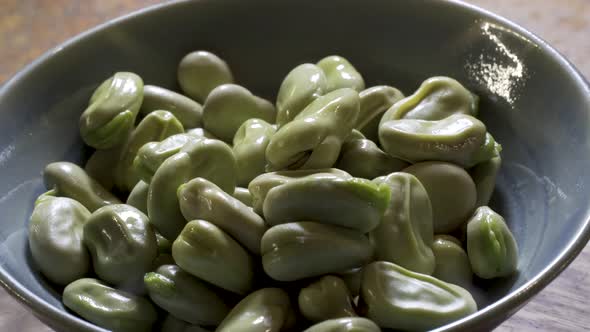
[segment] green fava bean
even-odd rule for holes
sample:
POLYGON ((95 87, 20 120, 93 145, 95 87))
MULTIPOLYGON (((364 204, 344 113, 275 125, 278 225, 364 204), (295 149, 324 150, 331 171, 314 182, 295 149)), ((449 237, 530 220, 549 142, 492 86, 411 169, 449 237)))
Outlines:
POLYGON ((91 212, 97 210, 98 208, 112 204, 117 204, 121 203, 119 199, 109 192, 96 181, 90 177, 84 170, 75 164, 68 162, 55 162, 47 165, 43 174, 45 185, 49 190, 53 190, 56 196, 63 196, 71 198, 79 202, 83 205, 91 212))
POLYGON ((157 170, 152 179, 148 195, 148 214, 151 222, 163 236, 171 240, 179 234, 186 222, 181 212, 177 195, 178 188, 183 184, 194 178, 201 177, 209 180, 214 183, 225 192, 233 193, 235 189, 237 169, 236 164, 231 148, 226 144, 218 140, 202 139, 187 144, 176 154, 165 160, 157 170))
POLYGON ((200 137, 212 139, 218 139, 218 138, 214 136, 214 135, 202 128, 193 128, 186 131, 186 134, 198 137, 200 137))
POLYGON ((98 209, 91 215, 84 226, 84 242, 92 256, 93 266, 96 273, 101 279, 109 283, 126 287, 140 279, 151 267, 153 261, 157 255, 158 251, 156 235, 145 214, 133 207, 125 204, 115 204, 98 209))
POLYGON ((175 264, 175 262, 171 254, 169 253, 159 253, 152 263, 152 269, 150 270, 155 270, 164 265, 170 265, 175 264))
POLYGON ((233 197, 237 199, 241 202, 247 206, 252 207, 253 205, 253 198, 250 192, 247 188, 237 187, 236 188, 233 194, 233 197))
POLYGON ((496 155, 490 159, 477 164, 469 170, 469 172, 476 186, 477 196, 476 207, 484 206, 488 205, 494 190, 497 175, 501 166, 502 159, 500 155, 501 145, 495 142, 495 147, 496 155))
POLYGON ((362 233, 366 233, 377 227, 389 203, 391 193, 388 186, 376 184, 366 179, 354 178, 345 179, 334 177, 306 177, 294 180, 271 189, 266 196, 263 206, 264 217, 267 224, 274 225, 302 220, 316 221, 325 224, 330 224, 354 229, 362 233))
POLYGON ((342 88, 350 88, 359 92, 365 88, 365 84, 361 75, 353 66, 349 61, 342 57, 334 55, 323 58, 317 64, 317 66, 322 69, 325 74, 327 81, 327 93, 342 88))
POLYGON ((475 184, 469 175, 464 169, 453 164, 442 162, 425 162, 415 164, 402 171, 416 176, 426 190, 430 199, 432 206, 434 228, 434 232, 438 234, 444 234, 452 232, 464 224, 474 211, 477 194, 475 184))
POLYGON ((346 285, 343 280, 337 277, 328 275, 323 277, 317 281, 302 289, 299 294, 298 299, 299 308, 304 317, 310 321, 317 322, 335 318, 348 317, 354 317, 356 314, 353 308, 353 299, 346 285))
POLYGON ((263 236, 261 245, 263 268, 267 275, 276 280, 283 281, 292 281, 341 271, 361 266, 365 264, 372 258, 373 251, 367 237, 357 231, 342 227, 311 222, 293 222, 272 227, 263 236))
POLYGON ((177 264, 184 270, 193 275, 214 285, 241 295, 248 293, 253 288, 253 276, 254 262, 250 254, 228 235, 212 223, 202 220, 189 221, 172 245, 172 254, 177 264))
POLYGON ((431 205, 427 192, 416 177, 407 173, 401 172, 390 174, 381 181, 391 189, 391 197, 386 210, 377 228, 370 232, 369 237, 375 248, 375 260, 392 262, 413 271, 426 274, 432 274, 435 268, 435 259, 431 246, 433 239, 433 217, 431 205))
POLYGON ((472 282, 473 272, 472 272, 468 256, 461 246, 461 243, 455 238, 447 235, 445 236, 435 236, 432 247, 436 262, 436 267, 433 276, 446 282, 460 286, 466 289, 472 288, 472 282))
POLYGON ((517 244, 510 230, 502 217, 487 206, 484 206, 477 209, 472 217, 467 224, 467 251, 472 270, 478 277, 486 279, 509 276, 517 270, 518 258, 518 249, 517 244))
POLYGON ((327 92, 327 79, 322 69, 313 64, 306 63, 298 66, 289 72, 283 81, 279 89, 276 103, 277 115, 277 125, 280 127, 294 119, 305 107, 313 101, 327 92))
POLYGON ((415 93, 394 104, 383 116, 381 123, 391 120, 408 119, 431 120, 440 120, 454 114, 463 114, 473 116, 477 116, 479 98, 464 87, 457 81, 450 77, 432 77, 423 82, 415 93))
POLYGON ((283 290, 276 288, 263 288, 252 293, 239 302, 231 311, 215 331, 218 332, 277 332, 282 331, 288 325, 292 315, 292 310, 288 294, 283 290))
POLYGON ((463 114, 454 114, 441 120, 433 120, 435 121, 410 119, 393 120, 382 122, 379 128, 379 139, 384 150, 392 156, 414 163, 424 161, 444 161, 454 163, 462 167, 470 167, 483 160, 489 159, 493 152, 493 146, 490 152, 486 143, 486 127, 482 122, 471 116, 463 114))
POLYGON ((140 114, 146 116, 150 113, 157 110, 166 110, 173 114, 185 128, 193 128, 201 126, 202 116, 202 106, 195 101, 183 95, 161 87, 150 85, 145 85, 143 88, 144 99, 140 109, 140 114))
POLYGON ((266 158, 268 162, 267 170, 298 169, 315 169, 331 167, 337 160, 342 143, 349 135, 356 121, 359 111, 359 100, 358 93, 350 88, 336 90, 318 98, 311 103, 290 122, 281 127, 272 137, 266 151, 266 158))
POLYGON ((118 72, 112 77, 103 82, 96 90, 92 96, 88 107, 82 114, 80 118, 80 131, 82 138, 86 144, 97 149, 106 149, 111 148, 123 143, 132 129, 141 104, 143 99, 143 82, 141 78, 135 74, 127 72, 118 72))
POLYGON ((127 199, 126 204, 135 207, 143 213, 147 215, 147 203, 149 188, 149 184, 143 181, 139 181, 135 186, 129 195, 127 199))
POLYGON ((343 144, 340 155, 335 167, 343 170, 349 173, 353 176, 368 179, 373 179, 380 176, 400 171, 410 164, 400 159, 395 158, 382 151, 374 142, 366 139, 348 140, 343 144))
POLYGON ((469 292, 458 286, 447 283, 430 276, 413 272, 389 262, 374 262, 364 267, 361 290, 361 304, 366 312, 365 316, 381 327, 411 331, 424 331, 436 328, 474 313, 477 309, 476 303, 469 292))
POLYGON ((250 208, 232 196, 220 189, 217 185, 203 178, 196 178, 179 187, 177 193, 181 211, 186 220, 202 219, 214 224, 232 237, 254 254, 260 254, 260 242, 263 235, 266 230, 266 226, 264 220, 250 208))
POLYGON ((34 261, 44 275, 52 282, 61 285, 65 285, 84 276, 88 272, 90 265, 90 258, 83 243, 83 226, 91 214, 83 205, 72 199, 60 197, 53 197, 48 194, 44 194, 37 201, 30 219, 28 238, 29 247, 34 261))
POLYGON ((405 97, 402 92, 395 88, 388 86, 375 86, 364 90, 359 93, 360 101, 360 111, 356 123, 355 128, 359 130, 363 129, 375 119, 380 119, 383 114, 394 104, 398 101, 405 97))
POLYGON ((381 332, 381 330, 375 323, 368 319, 359 317, 351 317, 349 318, 343 318, 327 320, 314 325, 303 331, 305 332, 381 332))
POLYGON ((75 281, 71 283, 64 289, 62 298, 64 305, 85 319, 99 326, 115 332, 121 332, 150 331, 157 318, 157 314, 152 304, 146 299, 108 286, 99 280, 90 278, 83 278, 75 281))
POLYGON ((257 119, 249 119, 242 124, 236 133, 233 140, 233 150, 236 160, 238 168, 238 185, 247 186, 252 179, 265 172, 266 161, 265 152, 271 138, 274 134, 276 130, 272 125, 263 120, 257 119))
POLYGON ((302 170, 272 172, 263 174, 257 177, 250 182, 248 189, 252 196, 252 204, 254 211, 260 215, 263 215, 263 204, 269 191, 273 188, 299 178, 308 177, 311 179, 330 178, 351 178, 351 175, 341 170, 334 168, 330 168, 328 169, 302 170))
POLYGON ((124 146, 124 144, 121 144, 113 148, 101 150, 95 150, 88 160, 84 168, 87 174, 101 185, 108 191, 112 190, 115 185, 116 168, 120 160, 124 146))
POLYGON ((357 140, 362 140, 367 138, 359 130, 353 129, 345 140, 345 143, 357 140))
POLYGON ((143 119, 132 133, 125 145, 122 151, 121 157, 116 169, 115 183, 120 190, 129 191, 133 189, 140 179, 135 170, 133 163, 139 149, 145 144, 152 141, 160 141, 172 135, 183 133, 184 129, 181 123, 176 119, 172 113, 165 111, 158 110, 150 113, 143 119))
POLYGON ((186 145, 190 142, 201 140, 203 138, 195 136, 196 135, 186 133, 173 135, 159 142, 150 142, 143 145, 138 151, 133 163, 133 166, 138 176, 147 183, 150 183, 153 176, 157 170, 165 160, 179 152, 186 145))
POLYGON ((182 270, 177 265, 162 265, 154 272, 147 273, 144 278, 144 281, 150 297, 157 305, 173 315, 189 323, 208 326, 213 325, 218 325, 225 317, 229 311, 228 307, 212 287, 197 278, 182 270))
POLYGON ((165 253, 171 253, 172 242, 164 237, 160 234, 157 232, 155 232, 158 249, 158 253, 160 254, 165 253))
POLYGON ((196 51, 188 54, 180 61, 177 73, 178 81, 184 93, 193 99, 200 102, 205 101, 211 91, 216 87, 220 85, 233 82, 233 76, 226 62, 214 54, 206 51, 196 51))
POLYGON ((160 332, 207 332, 209 331, 199 326, 190 324, 177 318, 170 314, 168 314, 164 320, 161 327, 160 332))
POLYGON ((238 85, 232 84, 225 84, 215 88, 208 96, 203 108, 203 127, 217 137, 227 143, 231 143, 240 126, 247 120, 253 118, 257 118, 265 121, 269 123, 275 123, 276 111, 273 104, 266 100, 254 95, 247 89, 238 85))

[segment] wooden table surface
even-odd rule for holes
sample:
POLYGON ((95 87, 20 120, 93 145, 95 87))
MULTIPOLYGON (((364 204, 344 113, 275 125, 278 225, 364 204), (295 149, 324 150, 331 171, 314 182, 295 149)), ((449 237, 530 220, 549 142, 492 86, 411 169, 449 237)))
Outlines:
MULTIPOLYGON (((76 34, 107 20, 160 1, 152 0, 0 0, 0 84, 7 80, 21 68, 49 49, 76 34)), ((575 64, 585 76, 590 78, 590 0, 469 0, 474 4, 513 20, 545 39, 575 64)), ((551 284, 515 315, 499 327, 496 331, 573 331, 590 330, 590 307, 588 299, 590 295, 590 247, 586 247, 577 259, 551 284)), ((50 331, 18 303, 0 289, 0 331, 50 331)))

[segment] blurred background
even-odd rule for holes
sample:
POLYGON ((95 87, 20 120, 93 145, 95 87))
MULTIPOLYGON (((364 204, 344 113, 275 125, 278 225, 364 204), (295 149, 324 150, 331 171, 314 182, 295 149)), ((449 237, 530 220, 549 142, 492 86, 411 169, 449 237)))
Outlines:
MULTIPOLYGON (((5 82, 23 67, 47 51, 79 33, 106 21, 144 7, 168 1, 143 0, 0 0, 0 84, 5 82)), ((586 77, 590 79, 590 0, 468 0, 467 2, 506 17, 541 37, 567 57, 586 77)), ((573 331, 590 330, 590 307, 587 299, 590 295, 590 247, 587 247, 563 274, 514 316, 499 327, 496 331, 573 331)), ((0 288, 0 331, 51 331, 30 314, 25 308, 7 295, 4 290, 0 288)))

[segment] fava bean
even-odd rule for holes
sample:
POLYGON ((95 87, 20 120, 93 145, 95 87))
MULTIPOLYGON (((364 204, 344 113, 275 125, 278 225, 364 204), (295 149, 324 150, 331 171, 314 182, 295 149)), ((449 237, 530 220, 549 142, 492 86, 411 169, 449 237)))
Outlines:
POLYGON ((368 179, 373 179, 380 176, 400 171, 410 164, 400 159, 391 156, 384 152, 372 141, 365 139, 357 139, 345 141, 340 152, 340 156, 334 167, 345 171, 356 177, 368 179))
POLYGON ((163 332, 207 332, 209 331, 197 325, 193 325, 179 319, 170 314, 168 314, 164 320, 160 331, 163 332))
POLYGON ((235 191, 234 189, 233 197, 237 199, 241 202, 247 206, 252 207, 253 205, 253 198, 250 192, 247 188, 237 187, 236 187, 235 191))
POLYGON ((150 85, 145 85, 143 88, 144 99, 141 105, 140 112, 143 116, 147 116, 150 113, 157 110, 165 110, 173 114, 185 128, 193 128, 201 126, 202 116, 202 106, 195 101, 183 95, 161 87, 150 85))
POLYGON ((204 102, 212 90, 216 87, 220 85, 233 82, 233 76, 227 63, 213 53, 205 51, 196 51, 188 54, 180 61, 177 72, 178 81, 184 93, 193 99, 199 102, 204 102))
POLYGON ((351 317, 349 318, 343 318, 327 320, 316 324, 308 328, 303 332, 381 332, 381 330, 375 323, 368 319, 359 317, 351 317))
POLYGON ((274 127, 266 121, 258 119, 249 119, 242 124, 237 131, 233 139, 233 152, 236 159, 238 174, 238 185, 247 186, 252 179, 265 172, 266 160, 265 152, 271 138, 276 131, 274 127))
POLYGON ((342 88, 350 88, 359 92, 365 88, 365 84, 361 75, 353 66, 349 61, 342 57, 335 55, 324 58, 317 63, 317 67, 323 70, 327 80, 327 93, 342 88))
POLYGON ((343 280, 335 276, 327 275, 314 282, 300 291, 298 298, 299 309, 305 318, 313 322, 318 322, 329 319, 345 317, 354 317, 356 314, 353 308, 353 299, 346 285, 343 280))
POLYGON ((502 159, 500 155, 501 145, 496 143, 495 148, 496 154, 490 159, 477 164, 469 170, 469 172, 476 186, 477 196, 476 207, 487 206, 493 193, 497 175, 501 165, 502 159))
POLYGON ((460 286, 466 289, 472 288, 472 282, 473 272, 472 272, 468 256, 461 246, 461 243, 455 238, 451 236, 445 235, 443 236, 435 236, 432 247, 436 262, 436 267, 433 276, 443 281, 460 286))
MULTIPOLYGON (((391 106, 404 97, 401 91, 393 87, 383 85, 381 86, 375 86, 364 90, 359 93, 360 103, 360 111, 356 122, 355 129, 362 130, 371 122, 375 119, 380 119, 381 117, 391 106)), ((376 137, 377 131, 374 137, 376 137)))
POLYGON ((149 188, 149 184, 145 182, 140 180, 135 186, 129 195, 127 199, 126 204, 127 204, 136 208, 143 213, 147 215, 147 203, 149 188))

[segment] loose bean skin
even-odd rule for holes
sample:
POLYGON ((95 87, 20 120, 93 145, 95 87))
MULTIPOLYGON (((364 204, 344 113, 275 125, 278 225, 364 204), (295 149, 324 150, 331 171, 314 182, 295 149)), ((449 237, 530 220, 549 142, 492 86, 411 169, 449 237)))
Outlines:
POLYGON ((435 268, 435 258, 432 251, 433 233, 433 218, 431 205, 427 192, 417 178, 408 173, 399 172, 391 174, 383 178, 374 181, 389 186, 391 193, 387 208, 378 226, 368 234, 375 249, 375 260, 389 261, 416 272, 427 274, 432 274, 435 268))
POLYGON ((68 197, 76 200, 86 207, 91 213, 99 208, 112 204, 118 204, 122 202, 98 183, 94 179, 90 178, 84 170, 75 164, 68 162, 55 162, 47 165, 43 174, 45 185, 49 190, 54 190, 55 195, 68 197))
POLYGON ((467 251, 473 272, 481 278, 488 279, 508 276, 512 274, 517 270, 518 258, 518 249, 517 244, 510 230, 502 217, 487 206, 484 206, 477 209, 472 217, 467 224, 467 251))
POLYGON ((143 82, 141 78, 134 73, 124 72, 120 72, 103 82, 96 90, 92 96, 88 107, 82 114, 80 120, 80 133, 85 143, 97 149, 106 149, 111 148, 123 143, 129 133, 133 128, 136 117, 143 99, 143 82))
POLYGON ((83 243, 83 228, 91 213, 81 204, 72 199, 63 197, 54 197, 48 194, 43 194, 37 201, 30 219, 28 238, 28 243, 34 261, 43 274, 51 281, 60 285, 65 285, 84 276, 90 269, 90 257, 83 243))
POLYGON ((213 287, 184 271, 175 265, 162 265, 154 272, 150 272, 145 275, 144 281, 149 293, 150 298, 159 306, 175 316, 187 322, 194 324, 208 326, 218 325, 225 317, 229 311, 228 307, 213 287))
POLYGON ((172 252, 175 261, 182 269, 195 276, 214 285, 241 295, 247 294, 252 288, 253 284, 254 262, 250 254, 228 235, 215 225, 203 220, 193 220, 188 223, 173 243, 172 252))
POLYGON ((85 278, 74 281, 64 289, 62 298, 64 305, 85 319, 101 327, 117 332, 146 332, 150 331, 157 318, 157 313, 153 306, 147 299, 119 290, 110 287, 97 279, 85 278))
POLYGON ((378 261, 364 267, 363 272, 361 291, 362 310, 367 314, 363 315, 372 320, 381 327, 411 331, 422 331, 436 328, 469 315, 477 310, 476 304, 470 293, 458 286, 446 283, 430 276, 409 271, 393 263, 378 261))
POLYGON ((294 318, 289 298, 286 292, 277 288, 263 288, 252 293, 246 297, 235 306, 215 331, 218 332, 277 332, 281 331, 291 323, 293 323, 294 318))
POLYGON ((318 276, 329 273, 334 273, 363 265, 369 261, 373 253, 372 248, 366 236, 356 231, 342 227, 322 224, 313 222, 293 222, 272 227, 264 234, 261 244, 263 268, 266 274, 278 281, 292 281, 310 277, 318 276))

